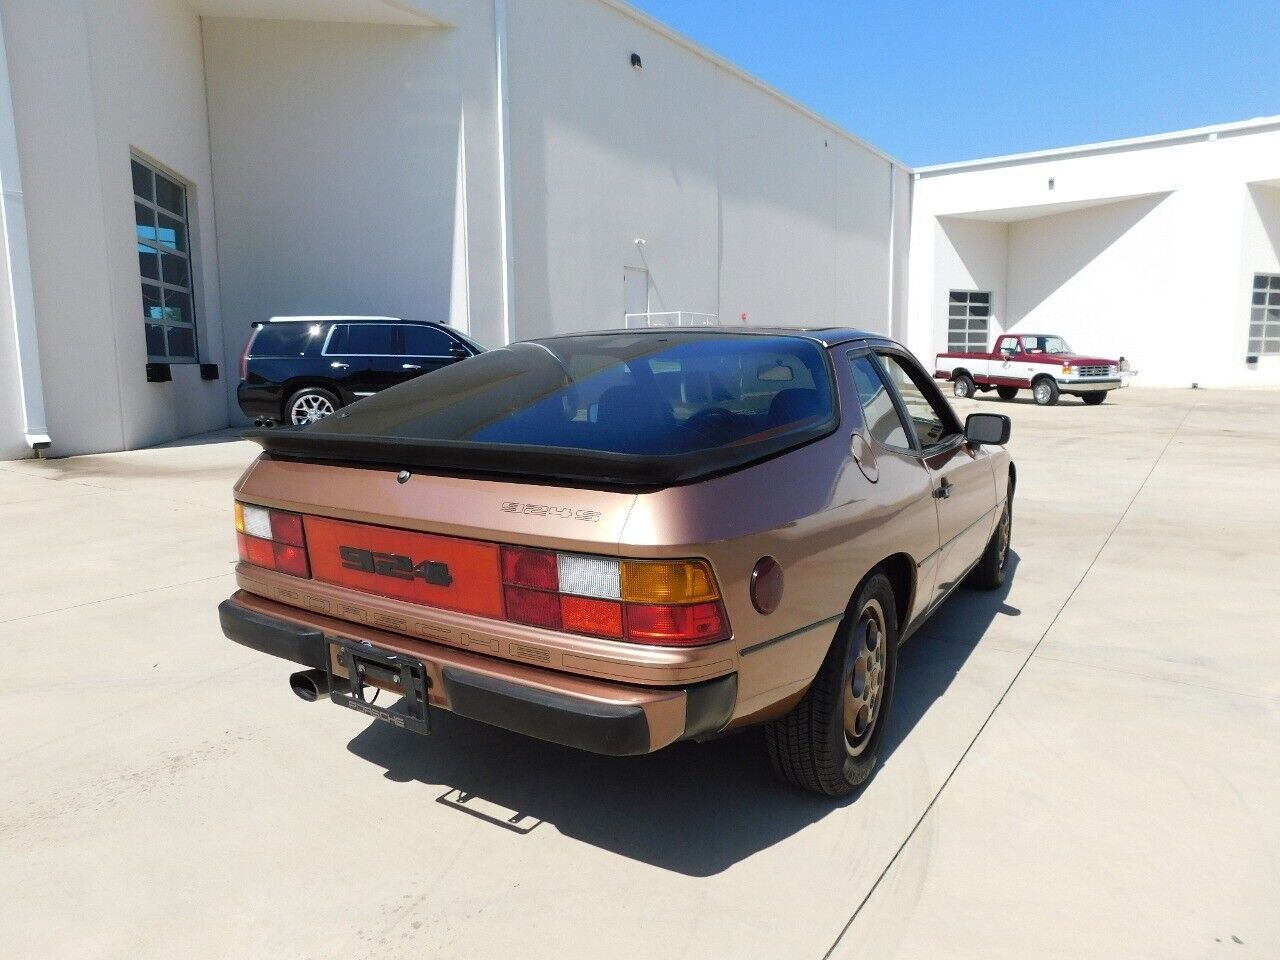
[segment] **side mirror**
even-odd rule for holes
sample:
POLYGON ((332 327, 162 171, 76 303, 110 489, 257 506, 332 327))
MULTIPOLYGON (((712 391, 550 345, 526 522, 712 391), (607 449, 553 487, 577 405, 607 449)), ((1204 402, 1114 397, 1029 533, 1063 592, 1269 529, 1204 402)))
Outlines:
POLYGON ((470 352, 460 345, 455 344, 450 351, 450 356, 455 360, 465 360, 471 356, 470 352))
POLYGON ((974 413, 967 417, 965 427, 965 438, 968 443, 975 445, 1002 445, 1007 443, 1011 434, 1011 421, 1008 416, 989 413, 974 413))

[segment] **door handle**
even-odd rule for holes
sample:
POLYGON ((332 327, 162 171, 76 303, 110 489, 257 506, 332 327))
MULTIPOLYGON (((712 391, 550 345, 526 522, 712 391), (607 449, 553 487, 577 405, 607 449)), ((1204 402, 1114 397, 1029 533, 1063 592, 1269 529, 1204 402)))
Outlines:
POLYGON ((402 370, 417 370, 421 369, 421 365, 406 363, 402 365, 402 370))
POLYGON ((933 494, 936 499, 949 499, 952 491, 953 485, 947 478, 943 478, 939 486, 935 489, 933 494))
POLYGON ((331 369, 347 369, 349 366, 349 364, 337 361, 331 363, 331 369))

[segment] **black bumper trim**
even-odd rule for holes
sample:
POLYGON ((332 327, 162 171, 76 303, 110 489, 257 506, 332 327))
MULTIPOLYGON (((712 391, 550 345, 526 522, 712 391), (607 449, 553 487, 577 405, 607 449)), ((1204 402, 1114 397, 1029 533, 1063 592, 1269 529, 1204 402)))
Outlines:
POLYGON ((326 669, 326 646, 323 634, 320 630, 305 627, 249 610, 229 598, 219 605, 219 618, 224 635, 234 641, 250 648, 299 664, 318 669, 326 669))
POLYGON ((737 685, 738 677, 736 673, 686 688, 686 718, 682 739, 695 739, 717 733, 728 723, 737 701, 737 685))
POLYGON ((619 756, 649 753, 649 726, 644 710, 637 706, 603 704, 445 666, 442 675, 451 710, 456 714, 529 736, 601 754, 619 756))

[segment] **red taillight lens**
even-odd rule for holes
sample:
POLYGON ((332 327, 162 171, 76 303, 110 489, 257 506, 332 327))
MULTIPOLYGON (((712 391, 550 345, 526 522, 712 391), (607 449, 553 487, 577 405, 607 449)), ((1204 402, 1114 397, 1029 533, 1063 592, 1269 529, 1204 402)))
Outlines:
POLYGON ((554 591, 559 590, 559 582, 556 553, 547 551, 533 550, 517 547, 504 546, 501 552, 503 576, 503 581, 508 584, 539 590, 554 591))
POLYGON ((725 618, 719 601, 680 606, 628 604, 626 612, 628 639, 637 642, 667 645, 694 645, 725 639, 727 635, 725 618))
POLYGON ((563 629, 575 632, 619 639, 624 636, 623 621, 623 606, 620 602, 582 597, 562 595, 560 599, 561 616, 563 629))
POLYGON ((561 629, 562 625, 560 605, 560 598, 558 594, 509 586, 505 586, 504 591, 507 617, 510 621, 552 629, 561 629))
POLYGON ((249 337, 242 353, 240 364, 240 380, 247 380, 248 372, 248 367, 250 352, 253 342, 261 328, 255 327, 249 337))
POLYGON ((271 541, 240 534, 241 550, 241 555, 248 563, 274 570, 275 565, 274 552, 274 545, 271 541))
POLYGON ((630 560, 502 546, 501 559, 506 615, 508 621, 587 635, 655 645, 688 646, 715 642, 729 638, 728 623, 711 567, 705 560, 630 560))
POLYGON ((235 502, 235 517, 239 556, 243 562, 302 578, 311 577, 301 515, 273 510, 254 505, 235 502))
POLYGON ((270 515, 270 526, 272 538, 275 542, 291 545, 295 547, 305 547, 301 515, 271 510, 270 515))
POLYGON ((307 554, 304 548, 284 543, 277 542, 273 544, 274 566, 276 570, 297 577, 308 578, 310 574, 307 554))

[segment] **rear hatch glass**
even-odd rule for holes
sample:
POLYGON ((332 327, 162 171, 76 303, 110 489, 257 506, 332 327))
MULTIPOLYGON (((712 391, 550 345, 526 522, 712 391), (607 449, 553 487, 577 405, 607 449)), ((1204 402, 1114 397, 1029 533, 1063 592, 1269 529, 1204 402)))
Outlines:
POLYGON ((822 346, 801 337, 674 332, 582 335, 529 342, 494 350, 369 398, 334 416, 298 430, 264 431, 249 434, 270 451, 284 455, 625 485, 664 485, 694 480, 773 456, 830 432, 837 422, 828 358, 822 346))

